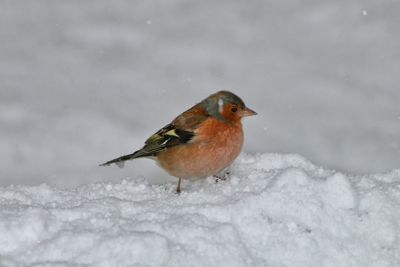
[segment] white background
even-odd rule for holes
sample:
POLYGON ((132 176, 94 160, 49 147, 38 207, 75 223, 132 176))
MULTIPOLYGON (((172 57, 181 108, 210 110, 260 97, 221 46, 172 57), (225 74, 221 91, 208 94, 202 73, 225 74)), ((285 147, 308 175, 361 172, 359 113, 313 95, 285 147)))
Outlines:
POLYGON ((25 1, 1 0, 0 7, 0 185, 51 183, 62 185, 74 185, 96 181, 118 181, 124 177, 144 176, 149 179, 167 177, 149 160, 138 160, 130 163, 122 170, 114 167, 100 168, 97 164, 140 148, 146 138, 189 107, 217 90, 229 89, 241 96, 259 115, 245 121, 247 152, 299 153, 320 165, 350 173, 384 172, 400 167, 399 137, 400 133, 400 63, 400 3, 394 0, 374 1, 189 1, 82 1, 78 0, 62 1, 47 0, 25 1))

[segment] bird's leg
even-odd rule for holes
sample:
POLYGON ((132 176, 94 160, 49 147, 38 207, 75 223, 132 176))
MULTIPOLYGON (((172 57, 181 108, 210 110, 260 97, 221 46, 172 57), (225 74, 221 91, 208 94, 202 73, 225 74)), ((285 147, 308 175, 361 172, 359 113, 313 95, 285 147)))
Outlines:
POLYGON ((181 192, 180 186, 181 184, 181 179, 180 177, 178 183, 176 191, 179 195, 181 192))

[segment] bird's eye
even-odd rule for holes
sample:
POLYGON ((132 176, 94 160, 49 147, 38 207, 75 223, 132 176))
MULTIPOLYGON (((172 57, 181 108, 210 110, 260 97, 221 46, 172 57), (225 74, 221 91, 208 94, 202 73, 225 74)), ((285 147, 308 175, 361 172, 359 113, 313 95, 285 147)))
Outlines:
POLYGON ((234 113, 237 112, 238 108, 237 110, 237 107, 232 107, 231 111, 234 113))

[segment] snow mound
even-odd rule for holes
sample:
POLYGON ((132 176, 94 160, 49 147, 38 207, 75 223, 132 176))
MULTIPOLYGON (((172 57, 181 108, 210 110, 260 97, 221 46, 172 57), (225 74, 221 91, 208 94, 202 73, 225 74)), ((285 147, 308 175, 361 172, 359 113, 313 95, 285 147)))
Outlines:
POLYGON ((179 195, 174 193, 176 184, 151 185, 143 179, 126 179, 117 184, 107 183, 90 184, 71 189, 55 188, 45 184, 38 186, 12 186, 0 188, 0 266, 231 266, 400 266, 400 171, 360 177, 352 176, 320 168, 298 155, 261 154, 257 155, 242 155, 231 168, 229 180, 216 182, 212 179, 194 182, 183 182, 183 192, 179 195))

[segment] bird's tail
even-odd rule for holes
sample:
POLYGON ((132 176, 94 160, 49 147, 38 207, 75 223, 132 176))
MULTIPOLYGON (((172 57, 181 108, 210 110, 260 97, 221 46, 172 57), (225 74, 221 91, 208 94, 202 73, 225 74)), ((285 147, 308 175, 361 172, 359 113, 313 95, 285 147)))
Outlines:
POLYGON ((101 166, 106 166, 110 165, 114 163, 119 167, 121 168, 125 166, 124 165, 125 161, 137 158, 143 156, 138 153, 139 151, 134 152, 134 153, 122 156, 106 162, 102 164, 98 165, 101 166))

